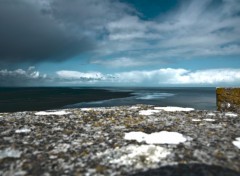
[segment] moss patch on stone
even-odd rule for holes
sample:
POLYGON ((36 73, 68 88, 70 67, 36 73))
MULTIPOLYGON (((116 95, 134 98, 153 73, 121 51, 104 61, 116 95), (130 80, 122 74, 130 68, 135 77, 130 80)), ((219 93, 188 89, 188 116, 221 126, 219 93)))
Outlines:
POLYGON ((217 106, 219 111, 227 111, 240 112, 240 88, 217 88, 216 90, 217 106))

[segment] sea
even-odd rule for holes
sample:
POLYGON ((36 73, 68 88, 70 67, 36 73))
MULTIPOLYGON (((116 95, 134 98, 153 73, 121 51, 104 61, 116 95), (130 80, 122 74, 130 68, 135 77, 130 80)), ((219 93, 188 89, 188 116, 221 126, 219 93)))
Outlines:
POLYGON ((200 110, 216 110, 216 87, 178 87, 156 88, 137 88, 104 88, 107 90, 113 92, 131 92, 129 97, 120 98, 88 102, 82 102, 65 106, 65 108, 74 108, 97 107, 107 107, 116 106, 133 105, 142 104, 160 106, 170 106, 185 107, 189 107, 194 108, 200 110))
POLYGON ((0 88, 0 112, 32 111, 68 108, 104 107, 131 105, 144 104, 148 105, 163 106, 191 107, 200 110, 216 110, 216 87, 160 87, 156 88, 142 87, 32 87, 22 88, 0 88))

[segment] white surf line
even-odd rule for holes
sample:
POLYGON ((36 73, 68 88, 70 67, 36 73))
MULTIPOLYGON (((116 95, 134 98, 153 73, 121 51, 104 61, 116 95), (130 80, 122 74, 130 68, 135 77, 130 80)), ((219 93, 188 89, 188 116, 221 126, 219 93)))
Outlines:
POLYGON ((63 110, 61 111, 57 111, 51 112, 41 111, 34 114, 36 115, 63 115, 70 114, 70 112, 67 112, 63 110))
POLYGON ((154 109, 158 110, 162 110, 170 112, 182 111, 186 111, 186 112, 190 111, 194 111, 194 108, 188 108, 176 107, 169 106, 165 107, 154 107, 154 109))
POLYGON ((162 132, 157 132, 149 134, 147 134, 143 132, 133 132, 125 133, 124 139, 127 140, 135 140, 138 142, 145 142, 148 144, 177 144, 182 143, 188 140, 181 134, 177 132, 160 131, 162 132))
POLYGON ((233 144, 234 145, 238 148, 240 149, 240 137, 239 137, 237 138, 236 139, 236 140, 232 142, 233 144))

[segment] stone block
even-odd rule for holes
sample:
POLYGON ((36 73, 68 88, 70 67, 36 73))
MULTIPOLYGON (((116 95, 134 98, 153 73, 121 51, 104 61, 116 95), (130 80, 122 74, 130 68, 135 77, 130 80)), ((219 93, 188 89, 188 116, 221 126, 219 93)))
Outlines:
POLYGON ((217 107, 219 111, 230 111, 240 113, 240 87, 238 88, 218 88, 216 89, 217 107))

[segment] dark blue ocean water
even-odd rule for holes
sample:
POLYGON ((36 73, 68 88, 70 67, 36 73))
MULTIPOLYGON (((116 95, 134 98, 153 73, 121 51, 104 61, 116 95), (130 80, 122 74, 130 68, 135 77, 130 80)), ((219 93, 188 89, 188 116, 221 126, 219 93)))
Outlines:
POLYGON ((0 88, 0 112, 30 111, 34 111, 54 109, 65 108, 94 107, 104 107, 126 105, 146 104, 160 106, 168 106, 191 107, 197 109, 215 110, 216 108, 215 88, 141 88, 130 88, 116 87, 112 88, 76 87, 49 87, 31 88, 0 88))
POLYGON ((216 110, 216 88, 211 88, 193 87, 195 88, 189 87, 183 87, 177 88, 170 87, 168 88, 102 88, 108 90, 112 92, 131 92, 131 97, 112 99, 100 101, 86 102, 82 102, 65 106, 65 108, 93 107, 107 107, 112 106, 129 105, 144 104, 160 106, 173 106, 186 107, 190 107, 201 110, 203 109, 210 110, 216 110))

